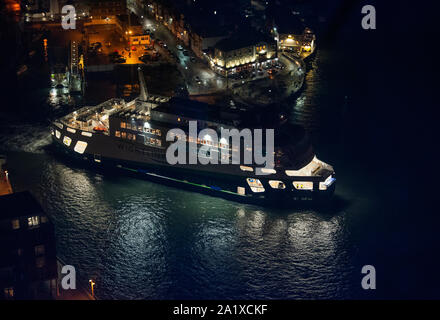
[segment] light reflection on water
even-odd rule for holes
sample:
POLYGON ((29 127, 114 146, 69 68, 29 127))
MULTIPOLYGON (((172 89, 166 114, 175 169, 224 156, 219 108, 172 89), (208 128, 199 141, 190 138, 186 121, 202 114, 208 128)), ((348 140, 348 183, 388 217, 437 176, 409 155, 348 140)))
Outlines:
POLYGON ((44 172, 39 190, 40 196, 47 200, 46 208, 57 225, 58 251, 63 260, 78 266, 83 278, 95 277, 100 286, 96 293, 104 298, 216 298, 295 298, 342 297, 344 291, 332 293, 331 284, 336 282, 340 289, 348 270, 344 256, 348 254, 344 248, 343 221, 342 215, 322 216, 312 211, 283 212, 246 205, 179 190, 140 180, 125 177, 101 175, 81 169, 71 169, 48 158, 48 167, 44 172))
POLYGON ((350 285, 346 280, 351 270, 349 249, 343 212, 325 216, 312 210, 280 210, 242 204, 167 187, 149 182, 116 175, 104 174, 70 166, 44 153, 12 153, 9 157, 20 171, 12 169, 16 190, 28 189, 37 197, 55 224, 58 254, 64 261, 77 267, 81 283, 85 284, 90 277, 97 280, 96 292, 99 297, 113 299, 234 298, 341 298, 349 296, 350 285), (33 162, 35 167, 26 168, 23 163, 33 162))

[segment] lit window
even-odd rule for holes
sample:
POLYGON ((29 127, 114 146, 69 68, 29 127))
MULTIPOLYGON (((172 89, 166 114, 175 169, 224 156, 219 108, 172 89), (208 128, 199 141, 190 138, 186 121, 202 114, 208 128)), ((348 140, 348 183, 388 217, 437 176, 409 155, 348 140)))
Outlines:
POLYGON ((15 230, 20 228, 20 223, 19 219, 15 219, 11 221, 12 223, 12 229, 15 230))
POLYGON ((91 137, 92 137, 92 133, 83 131, 81 134, 84 136, 91 137))
POLYGON ((60 131, 56 130, 55 133, 57 139, 58 139, 62 136, 61 135, 60 131))
POLYGON ((54 122, 55 126, 56 126, 60 129, 63 129, 63 125, 57 122, 54 122))
POLYGON ((253 168, 252 167, 244 166, 240 166, 240 168, 242 171, 246 171, 253 172, 253 168))
POLYGON ((284 189, 286 188, 285 184, 281 181, 275 180, 269 180, 269 184, 272 188, 277 189, 284 189))
POLYGON ((33 216, 28 218, 28 226, 31 227, 38 226, 40 222, 39 216, 33 216))
POLYGON ((261 168, 261 172, 267 174, 276 174, 276 170, 273 169, 261 168))
POLYGON ((296 189, 301 190, 313 190, 313 182, 307 181, 293 181, 293 184, 296 189))
POLYGON ((126 128, 126 123, 125 122, 121 122, 120 126, 122 127, 120 128, 126 128))
POLYGON ((69 137, 65 136, 63 139, 63 143, 67 146, 71 146, 70 145, 72 141, 73 140, 69 137))
POLYGON ((241 195, 245 195, 245 188, 243 187, 237 187, 237 193, 241 195))
POLYGON ((38 245, 34 247, 35 251, 35 255, 37 256, 44 255, 45 253, 45 246, 43 245, 38 245))
POLYGON ((257 193, 262 192, 266 191, 265 190, 260 180, 258 179, 250 178, 246 178, 247 182, 253 192, 257 193))
POLYGON ((120 131, 115 131, 115 136, 120 138, 121 136, 121 135, 120 131))
POLYGON ((67 127, 66 131, 67 129, 67 131, 72 133, 76 133, 76 130, 69 127, 67 127))
POLYGON ((86 142, 82 141, 78 141, 75 146, 74 151, 78 153, 83 154, 85 150, 86 149, 88 144, 86 142))
POLYGON ((126 132, 122 132, 121 135, 121 136, 124 140, 126 137, 126 132))
POLYGON ((327 190, 328 187, 331 186, 336 179, 334 178, 330 175, 324 182, 320 182, 319 185, 319 189, 322 190, 327 190))

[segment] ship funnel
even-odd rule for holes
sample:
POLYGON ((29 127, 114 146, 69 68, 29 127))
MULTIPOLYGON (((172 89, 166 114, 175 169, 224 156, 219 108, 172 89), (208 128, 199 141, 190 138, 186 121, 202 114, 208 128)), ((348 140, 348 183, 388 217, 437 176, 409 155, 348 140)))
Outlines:
POLYGON ((140 93, 139 100, 146 102, 148 98, 148 92, 145 80, 141 67, 138 67, 139 84, 140 88, 140 93))

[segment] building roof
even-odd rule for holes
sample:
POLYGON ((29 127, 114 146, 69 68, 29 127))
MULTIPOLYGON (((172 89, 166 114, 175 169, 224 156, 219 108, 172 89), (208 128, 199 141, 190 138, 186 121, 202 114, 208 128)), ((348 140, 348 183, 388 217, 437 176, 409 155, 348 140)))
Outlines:
POLYGON ((265 34, 252 30, 238 30, 234 35, 228 38, 222 40, 217 43, 215 47, 222 51, 230 51, 239 49, 258 44, 260 42, 275 43, 274 39, 265 34))
POLYGON ((0 220, 13 218, 18 217, 34 215, 45 215, 45 213, 39 204, 29 191, 22 192, 18 192, 6 195, 0 197, 0 220))

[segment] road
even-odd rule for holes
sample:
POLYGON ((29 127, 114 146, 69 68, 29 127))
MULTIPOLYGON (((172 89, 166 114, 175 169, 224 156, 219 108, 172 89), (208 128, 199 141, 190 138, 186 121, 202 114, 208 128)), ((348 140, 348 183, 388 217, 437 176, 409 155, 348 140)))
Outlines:
MULTIPOLYGON (((165 26, 148 16, 144 16, 141 20, 144 30, 149 30, 153 32, 151 38, 155 40, 154 45, 154 49, 160 53, 160 62, 164 61, 176 64, 179 71, 182 75, 186 84, 186 88, 189 94, 194 96, 201 95, 221 94, 228 89, 232 89, 232 93, 239 95, 242 100, 252 100, 256 96, 262 96, 271 92, 268 88, 275 83, 284 88, 291 93, 298 89, 298 85, 302 85, 304 74, 295 60, 290 60, 280 55, 278 63, 285 67, 276 74, 270 78, 266 70, 263 70, 262 75, 257 75, 252 78, 238 79, 228 79, 215 73, 206 62, 196 57, 192 51, 188 48, 184 48, 188 53, 184 56, 184 51, 177 48, 178 44, 182 45, 165 26), (167 45, 168 50, 162 47, 158 43, 159 39, 167 45), (169 51, 178 58, 177 62, 172 56, 169 51), (196 81, 197 77, 200 81, 196 81)), ((100 58, 108 60, 108 54, 116 50, 126 58, 126 64, 137 64, 142 63, 138 58, 145 53, 143 45, 137 45, 135 51, 130 50, 131 54, 125 49, 128 47, 125 40, 116 38, 106 31, 102 30, 97 34, 93 38, 103 44, 102 54, 98 55, 100 58), (109 47, 104 45, 108 42, 112 43, 109 47)))

